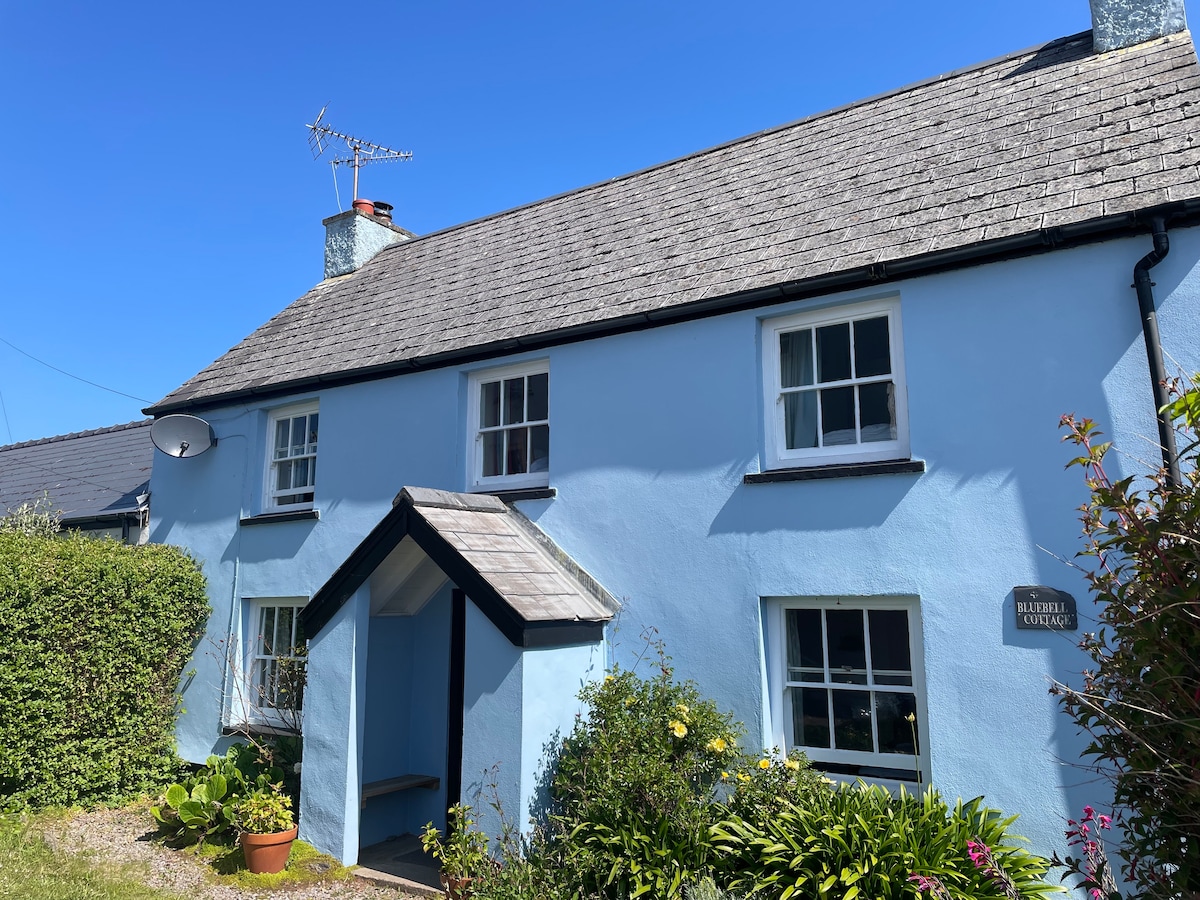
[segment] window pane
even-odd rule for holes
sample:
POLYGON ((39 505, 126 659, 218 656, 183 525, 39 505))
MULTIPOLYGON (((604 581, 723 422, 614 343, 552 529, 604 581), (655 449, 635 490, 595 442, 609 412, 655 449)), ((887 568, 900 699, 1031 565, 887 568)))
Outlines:
POLYGON ((480 404, 480 428, 494 427, 500 425, 500 382, 489 382, 481 385, 480 404))
POLYGON ((291 455, 302 455, 305 451, 305 440, 307 433, 307 416, 300 416, 292 419, 292 434, 291 455))
POLYGON ((832 674, 857 672, 866 673, 866 658, 863 616, 863 610, 830 609, 826 611, 827 621, 829 664, 832 674))
POLYGON ((288 448, 290 441, 290 420, 285 420, 276 421, 275 450, 275 458, 278 459, 286 458, 288 454, 288 448))
POLYGON ((839 323, 834 325, 820 327, 816 331, 817 359, 817 381, 823 383, 851 378, 850 353, 850 323, 839 323))
POLYGON ((490 477, 502 474, 503 432, 494 431, 482 434, 482 477, 490 477))
POLYGON ((292 469, 293 463, 289 462, 281 462, 276 465, 276 490, 286 490, 292 488, 292 469))
POLYGON ((531 421, 548 419, 548 374, 544 373, 529 376, 527 381, 528 385, 528 411, 527 420, 531 421))
POLYGON ((830 732, 827 689, 803 688, 792 690, 793 708, 793 729, 795 742, 800 746, 826 748, 830 747, 830 732))
POLYGON ((877 684, 912 685, 908 616, 905 610, 869 610, 869 622, 873 675, 877 684))
POLYGON ((279 654, 291 654, 293 650, 292 639, 292 622, 294 610, 289 606, 278 607, 276 618, 275 646, 279 654))
POLYGON ((855 376, 860 378, 891 373, 888 320, 885 316, 876 318, 861 320, 854 323, 854 342, 855 376))
POLYGON ((895 440, 897 435, 893 384, 890 381, 859 386, 860 417, 862 441, 869 442, 895 440))
POLYGON ((787 449, 796 449, 813 448, 817 446, 817 401, 816 392, 806 392, 792 393, 784 395, 785 435, 787 449))
POLYGON ((504 381, 504 424, 513 424, 525 421, 524 406, 525 378, 521 377, 504 381))
POLYGON ((484 478, 489 478, 493 475, 501 475, 505 473, 499 471, 503 463, 504 431, 487 431, 484 436, 484 478))
POLYGON ((780 374, 782 387, 795 387, 813 384, 813 354, 811 329, 804 329, 799 331, 782 333, 779 337, 780 345, 780 374))
POLYGON ((844 445, 857 443, 854 405, 855 387, 850 386, 821 391, 822 446, 844 445))
POLYGON ((530 472, 543 472, 548 471, 549 448, 549 427, 545 425, 530 428, 531 449, 530 454, 530 472))
POLYGON ((916 723, 907 721, 909 715, 915 716, 916 704, 914 694, 905 693, 877 692, 875 696, 877 726, 879 737, 879 752, 914 755, 917 750, 913 740, 916 733, 916 723))
POLYGON ((308 416, 308 441, 309 445, 308 452, 315 453, 317 448, 318 432, 318 413, 313 413, 308 416))
POLYGON ((870 752, 874 750, 872 741, 870 692, 862 691, 834 690, 833 695, 833 707, 835 744, 838 749, 870 752))
POLYGON ((528 428, 508 429, 505 433, 508 442, 506 460, 507 464, 505 474, 524 474, 527 470, 527 442, 528 428))
POLYGON ((820 609, 789 609, 787 615, 788 667, 824 669, 824 664, 820 609))
POLYGON ((259 637, 260 646, 259 653, 263 655, 272 655, 274 646, 275 620, 275 609, 271 607, 263 607, 259 637))
POLYGON ((309 458, 304 458, 293 461, 292 465, 292 487, 300 488, 308 486, 312 483, 309 478, 309 458))

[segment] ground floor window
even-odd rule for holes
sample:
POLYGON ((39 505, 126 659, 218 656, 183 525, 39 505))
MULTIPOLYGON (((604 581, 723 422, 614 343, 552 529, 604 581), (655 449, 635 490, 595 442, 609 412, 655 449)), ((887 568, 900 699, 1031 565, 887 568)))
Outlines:
POLYGON ((769 647, 772 718, 785 746, 803 750, 817 767, 833 773, 884 780, 915 781, 928 775, 927 751, 923 744, 925 709, 918 608, 915 598, 894 597, 880 598, 823 597, 819 598, 777 598, 766 605, 769 647))
POLYGON ((305 679, 305 639, 299 621, 299 615, 306 599, 251 599, 246 605, 244 632, 245 664, 238 688, 244 695, 239 704, 244 720, 252 724, 261 724, 299 731, 305 679))

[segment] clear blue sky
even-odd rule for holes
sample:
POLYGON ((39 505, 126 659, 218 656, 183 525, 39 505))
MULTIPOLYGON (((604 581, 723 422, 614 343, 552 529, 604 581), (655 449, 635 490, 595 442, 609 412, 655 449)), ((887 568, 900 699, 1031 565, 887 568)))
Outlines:
MULTIPOLYGON (((178 386, 318 281, 322 276, 323 218, 339 211, 330 166, 311 160, 304 127, 327 101, 333 127, 415 155, 413 161, 364 168, 361 195, 394 203, 396 223, 422 234, 641 168, 810 114, 1091 27, 1086 0, 922 0, 687 2, 353 2, 61 3, 0 0, 0 83, 5 97, 0 144, 0 339, 77 376, 153 402, 178 386)), ((0 343, 0 444, 132 421, 146 405, 67 378, 0 343)), ((340 168, 342 207, 350 201, 350 171, 340 168)))

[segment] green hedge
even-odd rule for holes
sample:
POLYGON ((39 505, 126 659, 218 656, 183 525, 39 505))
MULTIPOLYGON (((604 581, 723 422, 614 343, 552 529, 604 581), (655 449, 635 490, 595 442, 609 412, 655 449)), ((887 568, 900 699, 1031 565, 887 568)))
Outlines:
POLYGON ((0 532, 0 807, 64 805, 117 801, 154 788, 172 777, 176 763, 173 740, 179 678, 202 631, 208 612, 204 579, 196 563, 178 548, 160 545, 133 546, 71 534, 50 538, 0 532))

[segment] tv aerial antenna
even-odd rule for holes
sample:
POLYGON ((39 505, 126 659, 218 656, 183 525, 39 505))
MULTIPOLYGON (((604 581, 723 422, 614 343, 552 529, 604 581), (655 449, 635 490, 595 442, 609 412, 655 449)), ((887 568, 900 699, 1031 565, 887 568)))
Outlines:
POLYGON ((344 143, 350 153, 346 155, 335 156, 331 161, 331 166, 348 165, 353 169, 353 200, 358 200, 359 169, 370 163, 411 160, 413 155, 410 151, 399 151, 337 131, 322 122, 328 105, 320 111, 314 123, 305 125, 310 131, 308 142, 313 154, 314 160, 319 158, 333 141, 344 143))

